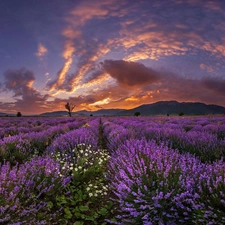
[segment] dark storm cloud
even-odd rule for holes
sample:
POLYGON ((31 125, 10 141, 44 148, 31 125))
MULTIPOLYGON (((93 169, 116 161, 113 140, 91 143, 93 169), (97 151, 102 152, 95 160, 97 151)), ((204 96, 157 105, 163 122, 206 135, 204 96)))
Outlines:
POLYGON ((147 67, 140 63, 134 62, 129 62, 122 60, 105 60, 105 61, 101 63, 102 69, 107 73, 113 78, 117 80, 118 84, 128 86, 137 86, 149 83, 153 83, 159 79, 159 74, 155 71, 150 68, 147 67))
POLYGON ((209 78, 203 78, 202 81, 201 80, 203 86, 208 89, 219 95, 225 96, 225 79, 219 78, 207 77, 209 78))

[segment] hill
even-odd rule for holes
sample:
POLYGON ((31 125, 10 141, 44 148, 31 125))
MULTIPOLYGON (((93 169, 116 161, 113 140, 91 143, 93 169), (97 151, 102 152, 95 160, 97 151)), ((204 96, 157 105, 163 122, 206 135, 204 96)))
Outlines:
POLYGON ((184 102, 180 103, 176 101, 162 101, 151 104, 147 104, 128 110, 118 113, 117 115, 125 116, 126 115, 134 115, 135 112, 140 112, 141 114, 146 116, 151 115, 164 115, 168 114, 172 115, 176 114, 177 115, 181 112, 183 112, 185 116, 186 115, 196 115, 217 114, 225 114, 225 108, 221 106, 215 105, 207 105, 203 103, 195 102, 184 102))
POLYGON ((13 116, 17 116, 14 114, 10 114, 2 112, 0 112, 0 117, 13 116))

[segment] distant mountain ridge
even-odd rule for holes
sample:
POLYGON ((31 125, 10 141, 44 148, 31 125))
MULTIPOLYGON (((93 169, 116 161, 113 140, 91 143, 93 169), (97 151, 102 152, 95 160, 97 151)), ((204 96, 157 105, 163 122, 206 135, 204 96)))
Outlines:
MULTIPOLYGON (((144 116, 157 115, 177 115, 182 112, 186 115, 196 115, 219 114, 225 114, 225 107, 224 107, 217 105, 208 105, 203 103, 197 102, 187 102, 167 101, 160 101, 155 103, 149 104, 145 104, 135 108, 129 110, 121 109, 102 109, 95 111, 91 111, 83 110, 75 112, 72 112, 72 116, 91 116, 89 115, 98 116, 133 116, 135 112, 140 112, 140 114, 144 116)), ((38 116, 56 117, 63 116, 68 116, 68 112, 66 110, 64 111, 56 111, 43 113, 38 116)), ((0 111, 0 116, 12 115, 13 114, 1 113, 0 111)))
POLYGON ((0 117, 12 116, 16 116, 16 114, 9 113, 8 115, 8 113, 0 112, 0 117))
POLYGON ((166 114, 173 115, 177 115, 182 112, 186 115, 195 115, 216 114, 225 114, 225 107, 220 106, 216 105, 207 105, 203 103, 195 102, 182 102, 180 103, 176 101, 162 101, 151 104, 142 105, 138 107, 118 113, 118 115, 134 115, 135 112, 140 112, 141 114, 146 116, 151 115, 168 115, 166 114))

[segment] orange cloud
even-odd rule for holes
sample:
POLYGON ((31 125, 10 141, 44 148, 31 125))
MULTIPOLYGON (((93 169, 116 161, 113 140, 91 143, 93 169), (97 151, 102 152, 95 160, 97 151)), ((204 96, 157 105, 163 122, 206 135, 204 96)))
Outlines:
POLYGON ((58 73, 56 80, 47 83, 47 90, 51 91, 55 91, 54 94, 55 96, 61 92, 73 93, 77 90, 82 86, 82 80, 87 74, 91 70, 95 67, 95 62, 110 51, 110 47, 102 43, 98 43, 94 38, 90 40, 95 45, 94 48, 96 49, 90 51, 86 45, 88 45, 83 38, 82 27, 87 21, 92 19, 96 17, 97 18, 106 17, 111 10, 116 10, 118 6, 113 6, 116 1, 110 0, 99 3, 95 1, 88 2, 84 1, 79 4, 76 8, 72 9, 68 15, 65 19, 68 23, 67 27, 62 31, 62 34, 66 39, 64 47, 63 56, 66 60, 63 66, 58 73), (77 51, 76 58, 78 62, 77 67, 77 71, 69 75, 68 74, 69 69, 73 62, 73 55, 75 51, 74 44, 75 42, 79 42, 77 51))
POLYGON ((138 101, 140 100, 136 97, 132 96, 130 97, 125 99, 125 101, 138 101))
POLYGON ((39 57, 41 60, 42 58, 48 51, 47 49, 43 44, 39 43, 37 52, 35 53, 37 57, 39 57))
POLYGON ((184 45, 181 38, 176 38, 180 34, 173 33, 165 34, 165 33, 161 31, 157 31, 139 32, 139 34, 135 34, 137 32, 131 33, 125 30, 121 32, 127 37, 121 39, 120 41, 123 46, 127 49, 131 48, 132 47, 137 46, 141 44, 145 46, 140 47, 125 57, 124 56, 124 60, 128 60, 135 61, 146 59, 158 60, 160 57, 164 56, 179 55, 183 55, 187 53, 188 49, 188 47, 184 46, 184 45))
POLYGON ((212 67, 202 63, 201 65, 200 63, 200 68, 207 71, 207 72, 212 73, 214 71, 212 67))
POLYGON ((80 37, 81 33, 81 31, 79 30, 77 30, 70 26, 69 26, 63 30, 62 33, 63 36, 69 39, 74 39, 80 37))
POLYGON ((65 44, 63 53, 62 55, 65 60, 66 60, 62 68, 58 73, 58 75, 57 80, 52 82, 53 83, 48 83, 49 89, 50 92, 58 89, 60 85, 62 85, 65 80, 67 73, 68 72, 73 61, 73 55, 75 51, 75 48, 72 41, 67 41, 65 44))

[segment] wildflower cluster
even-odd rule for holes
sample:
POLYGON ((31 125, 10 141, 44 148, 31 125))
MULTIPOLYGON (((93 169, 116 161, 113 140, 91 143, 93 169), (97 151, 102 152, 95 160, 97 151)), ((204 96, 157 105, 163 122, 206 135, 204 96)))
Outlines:
MULTIPOLYGON (((108 159, 109 159, 109 155, 107 151, 105 150, 100 149, 94 150, 91 145, 87 145, 83 143, 82 144, 78 144, 76 147, 71 150, 67 150, 63 152, 58 152, 54 155, 59 162, 61 166, 61 171, 68 172, 73 175, 82 174, 88 172, 89 169, 94 168, 97 170, 104 166, 108 159)), ((59 173, 59 177, 63 174, 59 173)))
POLYGON ((104 217, 109 213, 109 209, 111 205, 109 207, 108 197, 110 193, 110 190, 107 184, 106 175, 106 164, 109 159, 109 155, 106 150, 98 149, 94 149, 91 145, 87 145, 83 143, 84 144, 77 144, 75 148, 61 152, 57 152, 55 156, 60 164, 61 170, 58 176, 63 176, 63 174, 71 174, 71 182, 67 186, 67 191, 72 194, 67 195, 63 195, 57 198, 58 204, 62 206, 65 210, 64 211, 65 213, 64 218, 68 219, 72 222, 82 221, 87 223, 84 224, 90 224, 90 220, 94 224, 98 224, 100 220, 104 221, 104 217), (96 204, 97 200, 101 201, 96 204))
POLYGON ((88 193, 89 197, 98 197, 107 196, 108 194, 108 189, 109 189, 108 185, 100 182, 99 183, 94 185, 90 182, 87 186, 86 190, 88 193))

